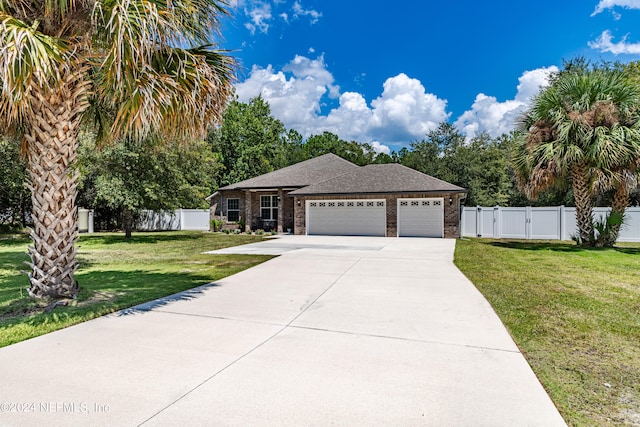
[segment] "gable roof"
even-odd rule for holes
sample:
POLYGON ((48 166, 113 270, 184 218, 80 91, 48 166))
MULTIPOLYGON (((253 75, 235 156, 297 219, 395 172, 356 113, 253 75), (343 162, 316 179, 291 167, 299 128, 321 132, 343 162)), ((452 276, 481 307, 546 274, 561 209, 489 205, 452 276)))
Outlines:
POLYGON ((272 188, 300 188, 318 182, 325 181, 342 174, 360 169, 360 167, 334 154, 330 153, 301 162, 260 176, 219 188, 219 190, 265 189, 272 188))
POLYGON ((357 168, 336 177, 316 183, 289 193, 291 195, 338 195, 347 194, 404 193, 467 192, 464 188, 449 183, 399 164, 375 164, 357 168))

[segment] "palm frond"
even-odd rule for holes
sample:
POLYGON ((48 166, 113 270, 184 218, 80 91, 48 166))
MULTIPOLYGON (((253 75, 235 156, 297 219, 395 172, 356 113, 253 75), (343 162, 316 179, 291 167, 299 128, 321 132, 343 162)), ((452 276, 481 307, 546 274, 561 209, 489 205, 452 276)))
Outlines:
POLYGON ((209 124, 218 122, 231 94, 234 65, 234 61, 224 52, 201 48, 189 50, 176 49, 156 51, 148 66, 140 71, 134 87, 123 99, 111 98, 108 89, 103 95, 113 103, 117 110, 111 130, 114 138, 131 135, 137 138, 143 138, 156 130, 177 139, 189 138, 204 135, 209 124))
POLYGON ((59 68, 69 60, 69 51, 65 42, 38 31, 37 25, 28 26, 26 23, 4 13, 0 13, 0 80, 2 84, 2 89, 0 95, 0 107, 4 113, 2 117, 9 123, 19 123, 30 108, 32 84, 43 88, 55 85, 59 77, 59 68))
POLYGON ((219 29, 219 16, 228 12, 222 7, 225 3, 213 0, 176 0, 169 2, 162 0, 114 0, 109 2, 97 2, 93 15, 93 20, 102 38, 101 42, 106 52, 101 67, 110 71, 104 77, 116 91, 125 92, 127 85, 137 78, 137 71, 149 66, 157 51, 169 51, 178 47, 207 45, 211 44, 212 31, 219 29))

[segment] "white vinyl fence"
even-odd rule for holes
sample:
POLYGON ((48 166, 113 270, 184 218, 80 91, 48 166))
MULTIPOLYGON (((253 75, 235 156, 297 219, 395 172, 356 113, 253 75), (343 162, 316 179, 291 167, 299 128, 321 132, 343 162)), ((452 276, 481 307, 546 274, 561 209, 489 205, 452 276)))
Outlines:
MULTIPOLYGON (((573 235, 577 234, 575 208, 561 206, 555 207, 481 207, 463 207, 461 228, 463 237, 476 237, 526 239, 559 240, 570 240, 573 235)), ((626 218, 619 235, 618 242, 640 242, 640 207, 626 208, 626 218)), ((594 215, 596 219, 604 217, 611 208, 594 208, 594 215)))
POLYGON ((82 208, 78 208, 78 231, 83 232, 94 233, 94 211, 82 208))
POLYGON ((158 231, 181 230, 200 230, 204 231, 209 230, 210 224, 210 214, 208 209, 179 209, 172 212, 157 212, 145 210, 140 212, 140 217, 135 225, 135 229, 141 231, 158 231))

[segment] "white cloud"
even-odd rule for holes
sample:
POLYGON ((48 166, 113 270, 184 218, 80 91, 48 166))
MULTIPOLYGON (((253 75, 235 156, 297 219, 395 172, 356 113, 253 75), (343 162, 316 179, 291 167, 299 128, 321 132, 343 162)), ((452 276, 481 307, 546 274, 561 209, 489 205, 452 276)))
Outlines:
POLYGON ((430 130, 435 128, 441 122, 448 119, 449 115, 446 111, 446 100, 440 99, 435 95, 427 93, 424 87, 418 79, 409 78, 406 74, 402 73, 385 81, 382 95, 372 102, 373 114, 372 133, 383 136, 392 140, 413 139, 422 137, 430 130))
POLYGON ((612 34, 606 29, 594 42, 587 42, 590 48, 599 50, 602 52, 610 52, 615 55, 624 54, 640 54, 640 43, 627 43, 627 36, 623 37, 621 41, 614 43, 612 34))
POLYGON ((320 101, 325 94, 336 96, 340 89, 334 85, 334 77, 326 70, 323 57, 314 60, 301 56, 297 56, 280 71, 274 71, 271 65, 266 68, 253 67, 248 79, 236 85, 236 91, 240 101, 245 102, 259 94, 270 104, 273 115, 290 128, 296 129, 308 136, 307 130, 313 127, 317 121, 320 113, 320 101))
POLYGON ((342 138, 371 144, 382 152, 387 152, 389 144, 405 145, 413 140, 420 138, 450 116, 446 111, 446 101, 428 93, 419 81, 402 73, 385 81, 382 94, 369 104, 362 94, 355 92, 340 93, 340 88, 335 84, 333 75, 327 70, 323 55, 314 60, 298 55, 280 71, 275 71, 271 65, 266 68, 254 67, 246 80, 235 87, 240 101, 247 102, 250 98, 260 95, 270 104, 273 115, 284 123, 286 127, 298 130, 306 137, 326 131, 334 132, 342 138), (321 114, 321 107, 324 97, 338 99, 338 105, 326 114, 321 114))
POLYGON ((377 141, 372 141, 371 144, 373 148, 376 153, 383 153, 389 155, 390 155, 391 152, 389 147, 377 141))
POLYGON ((250 22, 245 23, 245 26, 253 36, 257 30, 263 33, 268 33, 270 24, 268 23, 272 20, 271 5, 263 2, 253 2, 249 8, 244 9, 245 14, 250 18, 250 22))
MULTIPOLYGON (((423 138, 440 123, 449 119, 450 115, 446 110, 447 101, 428 92, 420 81, 402 73, 388 79, 383 83, 382 93, 369 102, 362 93, 354 92, 341 92, 331 72, 327 69, 323 56, 313 59, 298 55, 280 70, 275 70, 271 65, 266 68, 253 67, 248 78, 235 86, 240 102, 248 102, 251 98, 260 95, 270 104, 272 115, 282 121, 287 128, 297 130, 306 137, 328 131, 335 133, 343 139, 371 144, 376 152, 389 152, 389 146, 406 146, 409 142, 423 138), (337 105, 325 113, 321 108, 328 99, 334 99, 337 105)), ((559 71, 556 66, 526 71, 521 75, 514 99, 501 102, 491 95, 478 94, 471 108, 459 117, 453 124, 470 138, 484 131, 493 137, 513 131, 517 120, 541 87, 547 86, 550 73, 559 71)))
POLYGON ((519 117, 528 106, 532 98, 537 94, 541 87, 548 85, 548 79, 550 74, 558 71, 558 67, 553 66, 524 72, 520 78, 515 99, 499 102, 494 96, 488 96, 482 93, 478 94, 470 110, 466 111, 455 121, 454 125, 469 138, 472 138, 480 133, 485 132, 491 136, 496 137, 513 130, 519 117))
POLYGON ((305 9, 301 2, 297 0, 291 4, 289 0, 230 0, 229 5, 230 9, 237 11, 242 20, 246 19, 243 25, 248 29, 252 36, 258 32, 266 34, 270 29, 275 17, 279 17, 282 23, 289 24, 291 20, 299 20, 304 18, 308 19, 311 25, 316 24, 322 16, 322 13, 312 9, 305 9))
POLYGON ((614 9, 615 7, 619 7, 629 9, 640 9, 640 0, 600 0, 594 11, 591 16, 594 16, 608 9, 614 9))
POLYGON ((305 16, 310 18, 312 24, 317 23, 322 16, 322 13, 312 9, 304 9, 304 8, 299 1, 296 1, 293 6, 292 11, 293 9, 293 16, 296 18, 305 17, 305 16))
POLYGON ((547 86, 549 83, 549 76, 553 73, 560 71, 556 66, 550 66, 524 72, 519 79, 519 83, 517 87, 517 92, 515 98, 516 101, 524 103, 528 105, 532 98, 539 93, 540 89, 547 86))
POLYGON ((388 152, 388 144, 405 145, 413 140, 421 138, 430 130, 449 117, 446 109, 447 101, 427 92, 419 81, 402 74, 389 78, 384 82, 382 94, 369 104, 362 94, 355 92, 340 93, 340 88, 334 82, 334 77, 327 69, 322 56, 314 60, 298 55, 278 72, 271 65, 266 68, 253 67, 248 79, 236 85, 236 91, 241 102, 245 102, 259 94, 270 104, 272 114, 289 128, 296 129, 306 137, 326 131, 334 132, 342 138, 371 144, 377 151, 388 152), (324 96, 338 100, 338 105, 326 114, 320 114, 324 96))

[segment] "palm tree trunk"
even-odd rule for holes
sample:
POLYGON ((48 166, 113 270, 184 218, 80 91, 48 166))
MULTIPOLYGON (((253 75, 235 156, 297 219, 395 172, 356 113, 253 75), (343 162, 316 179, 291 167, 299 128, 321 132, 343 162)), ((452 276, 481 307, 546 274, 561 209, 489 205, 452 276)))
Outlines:
POLYGON ((76 202, 78 173, 74 168, 77 150, 77 136, 82 114, 88 106, 87 98, 88 86, 80 77, 84 69, 71 73, 61 69, 62 76, 60 84, 54 89, 44 89, 34 84, 32 88, 33 92, 32 114, 25 137, 32 195, 34 228, 30 231, 33 244, 28 250, 31 260, 30 284, 29 293, 32 297, 46 297, 57 298, 74 297, 79 290, 73 274, 77 268, 75 243, 77 238, 77 217, 76 202))
POLYGON ((583 246, 591 246, 593 243, 593 220, 592 215, 591 192, 589 188, 589 184, 586 172, 586 164, 582 162, 572 165, 571 172, 572 184, 576 209, 576 214, 577 224, 580 241, 583 246))
MULTIPOLYGON (((630 198, 629 189, 627 183, 623 182, 617 186, 612 203, 612 213, 617 212, 623 216, 626 209, 629 204, 630 198)), ((610 228, 610 231, 604 244, 604 246, 613 246, 617 240, 620 230, 622 224, 613 223, 610 228)))

